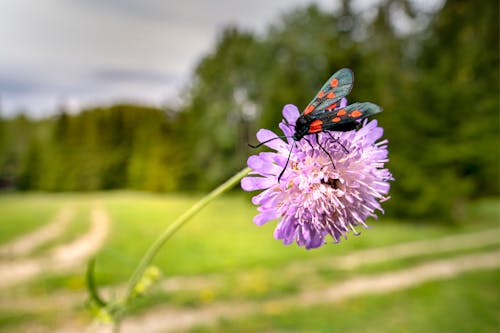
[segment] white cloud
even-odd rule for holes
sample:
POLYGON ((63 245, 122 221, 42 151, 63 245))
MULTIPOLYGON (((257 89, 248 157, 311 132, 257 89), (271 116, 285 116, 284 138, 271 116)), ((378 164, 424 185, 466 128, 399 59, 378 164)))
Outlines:
MULTIPOLYGON (((229 23, 263 32, 267 24, 278 18, 281 13, 299 5, 307 5, 308 0, 269 0, 235 1, 228 0, 206 1, 184 0, 175 1, 153 0, 144 1, 134 0, 1 0, 0 7, 0 99, 3 114, 11 114, 21 108, 30 110, 32 115, 45 115, 54 112, 62 102, 80 107, 90 103, 110 102, 117 99, 129 98, 158 104, 173 97, 189 78, 195 64, 213 45, 218 32, 229 23)), ((318 0, 325 7, 332 6, 332 1, 318 0)))

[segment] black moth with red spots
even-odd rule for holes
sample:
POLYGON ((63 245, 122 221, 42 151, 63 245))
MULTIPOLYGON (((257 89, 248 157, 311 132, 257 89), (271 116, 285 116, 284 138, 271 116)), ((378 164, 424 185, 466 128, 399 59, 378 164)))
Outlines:
MULTIPOLYGON (((291 137, 294 141, 287 160, 285 166, 278 177, 279 182, 288 165, 293 150, 296 142, 304 138, 312 147, 311 143, 305 136, 311 134, 316 134, 316 141, 321 149, 328 155, 333 166, 335 168, 334 162, 330 154, 320 143, 317 136, 318 132, 327 132, 347 153, 347 149, 328 132, 333 131, 340 131, 344 132, 356 129, 360 123, 359 120, 382 111, 381 107, 375 104, 367 102, 361 103, 354 103, 350 105, 344 105, 342 99, 349 94, 352 88, 354 79, 352 69, 344 68, 333 74, 304 110, 304 111, 297 120, 295 126, 295 132, 291 137)), ((288 138, 285 136, 281 136, 262 142, 257 145, 248 145, 253 148, 257 148, 270 141, 281 138, 288 138)))
POLYGON ((361 103, 356 103, 343 107, 338 104, 342 98, 349 94, 352 88, 354 79, 352 70, 344 68, 333 74, 305 109, 301 115, 297 120, 293 137, 295 141, 301 140, 305 135, 327 131, 349 131, 355 129, 359 124, 358 120, 362 119, 382 111, 381 107, 375 104, 367 102, 361 103))
MULTIPOLYGON (((323 86, 316 96, 311 101, 297 120, 295 126, 295 132, 292 137, 295 142, 300 140, 309 134, 316 134, 320 132, 339 131, 348 131, 356 129, 359 124, 359 120, 382 111, 381 107, 375 104, 367 102, 361 103, 354 103, 350 105, 342 105, 342 98, 349 94, 353 86, 354 78, 352 70, 344 68, 333 74, 323 86)), ((316 136, 316 141, 318 145, 329 157, 335 169, 335 164, 330 154, 320 143, 316 136)), ((278 178, 278 183, 288 165, 293 147, 292 147, 285 166, 278 178)), ((341 147, 347 151, 340 141, 338 142, 341 147)), ((333 141, 337 139, 332 136, 333 141)))

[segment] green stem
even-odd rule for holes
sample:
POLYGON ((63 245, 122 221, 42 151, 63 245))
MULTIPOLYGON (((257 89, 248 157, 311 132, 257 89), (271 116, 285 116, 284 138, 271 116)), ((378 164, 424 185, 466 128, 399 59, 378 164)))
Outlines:
POLYGON ((177 230, 181 227, 193 216, 209 203, 215 199, 220 195, 230 189, 240 181, 245 176, 249 173, 251 169, 247 167, 242 170, 229 179, 204 197, 178 218, 170 225, 163 232, 147 251, 129 280, 125 301, 127 302, 130 298, 136 285, 141 278, 145 270, 150 264, 165 242, 173 236, 177 230))

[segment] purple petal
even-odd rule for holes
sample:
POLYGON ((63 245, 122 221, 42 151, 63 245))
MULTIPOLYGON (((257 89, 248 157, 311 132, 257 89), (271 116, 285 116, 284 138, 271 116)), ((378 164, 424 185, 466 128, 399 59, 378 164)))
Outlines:
POLYGON ((253 221, 256 225, 261 226, 267 222, 277 218, 279 217, 278 213, 274 210, 268 210, 263 212, 262 212, 254 217, 253 221))
MULTIPOLYGON (((279 127, 281 129, 285 136, 290 137, 293 135, 295 130, 293 126, 284 122, 280 122, 279 127)), ((292 138, 289 138, 288 141, 290 144, 290 139, 292 138)))
POLYGON ((272 194, 273 194, 270 189, 266 189, 268 190, 265 190, 259 194, 253 197, 252 198, 252 203, 255 205, 265 204, 268 201, 272 201, 273 197, 272 194))
POLYGON ((263 142, 278 137, 275 133, 267 129, 261 129, 257 132, 256 136, 259 142, 263 142))
POLYGON ((275 160, 275 156, 278 155, 274 152, 260 152, 258 156, 263 160, 267 162, 274 162, 275 160))
POLYGON ((356 132, 356 134, 357 138, 361 138, 365 137, 365 144, 367 144, 371 145, 383 135, 383 130, 381 127, 377 127, 378 124, 376 120, 373 120, 368 122, 366 121, 363 122, 363 125, 360 130, 356 132))
POLYGON ((254 170, 255 171, 261 174, 266 175, 277 174, 275 173, 280 172, 280 168, 278 167, 274 164, 258 156, 253 155, 248 158, 247 162, 248 166, 254 170))
POLYGON ((307 243, 306 249, 312 249, 317 248, 323 245, 324 243, 324 236, 320 235, 322 234, 317 231, 314 231, 312 236, 308 244, 307 243))
POLYGON ((283 168, 285 166, 287 159, 288 161, 288 157, 287 155, 275 154, 274 161, 277 165, 283 168))
POLYGON ((276 239, 281 239, 285 245, 289 245, 289 244, 293 243, 295 236, 295 227, 293 221, 294 220, 288 219, 285 217, 278 225, 275 230, 274 235, 276 239))
POLYGON ((279 172, 281 172, 281 170, 285 165, 288 158, 288 155, 276 154, 278 153, 272 152, 262 152, 258 155, 263 161, 268 162, 275 164, 280 168, 279 172))
POLYGON ((257 190, 266 189, 276 184, 276 179, 272 178, 256 177, 246 177, 241 180, 241 187, 246 191, 252 191, 257 190))
POLYGON ((286 105, 285 105, 282 112, 285 119, 291 124, 295 124, 296 121, 300 115, 300 113, 297 107, 298 106, 296 106, 292 104, 288 104, 286 105))
POLYGON ((262 129, 258 131, 256 135, 260 143, 264 142, 268 140, 274 139, 274 140, 267 142, 265 145, 270 148, 279 151, 286 150, 286 148, 287 144, 276 135, 276 134, 269 130, 265 129, 262 129))

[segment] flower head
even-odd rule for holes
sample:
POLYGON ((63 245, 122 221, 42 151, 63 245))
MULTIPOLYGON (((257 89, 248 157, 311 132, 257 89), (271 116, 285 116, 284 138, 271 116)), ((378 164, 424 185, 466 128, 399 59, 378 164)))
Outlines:
MULTIPOLYGON (((265 144, 276 152, 263 152, 248 158, 248 165, 253 171, 241 181, 242 188, 247 191, 264 190, 252 199, 260 213, 254 217, 254 224, 261 225, 273 219, 280 219, 273 235, 287 245, 295 242, 300 246, 310 249, 322 246, 327 235, 331 235, 337 243, 351 231, 357 234, 355 227, 359 225, 366 227, 365 220, 369 217, 377 218, 376 210, 383 212, 380 203, 386 199, 390 186, 388 182, 393 177, 388 169, 384 168, 384 163, 388 161, 387 140, 376 142, 383 135, 383 129, 377 126, 377 120, 368 121, 364 120, 360 129, 347 132, 332 132, 306 136, 297 142, 290 137, 294 134, 294 125, 299 116, 299 112, 296 106, 289 104, 284 107, 283 114, 287 122, 283 121, 279 125, 285 136, 290 138, 285 142, 279 138, 265 144), (278 178, 287 163, 288 155, 290 161, 280 180, 278 178)), ((272 131, 261 129, 257 134, 257 139, 262 142, 278 137, 272 131)))

